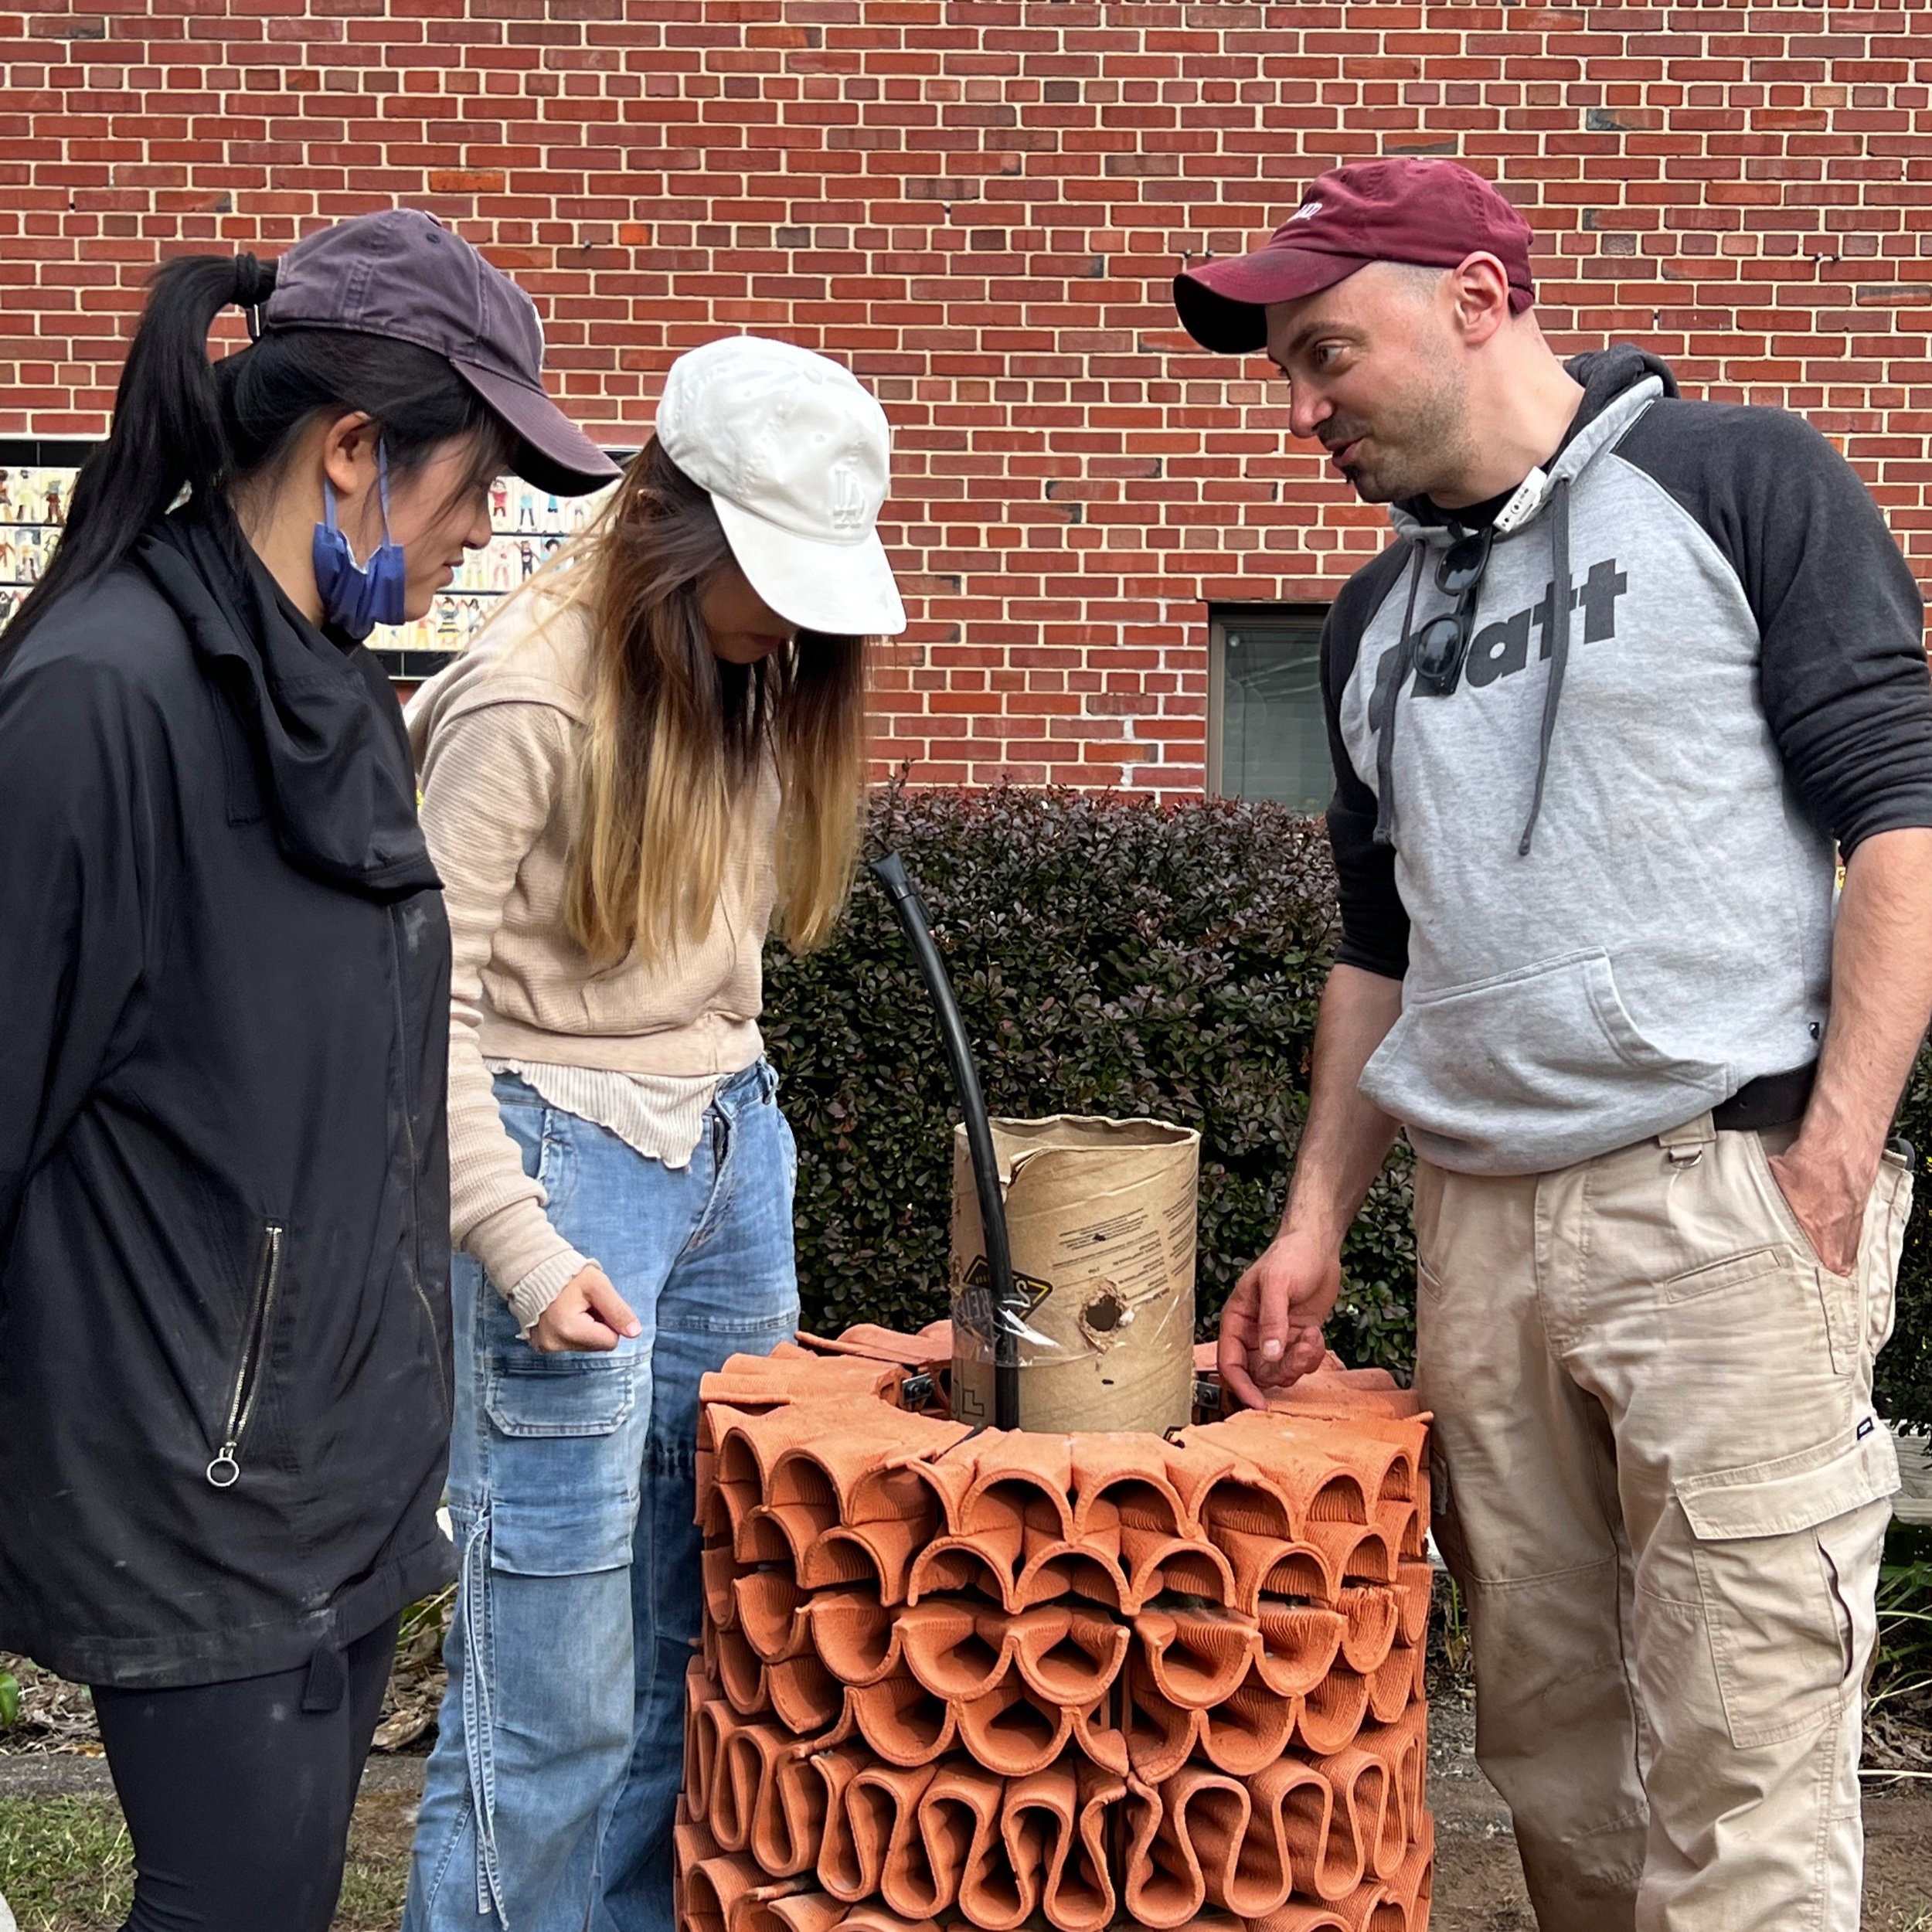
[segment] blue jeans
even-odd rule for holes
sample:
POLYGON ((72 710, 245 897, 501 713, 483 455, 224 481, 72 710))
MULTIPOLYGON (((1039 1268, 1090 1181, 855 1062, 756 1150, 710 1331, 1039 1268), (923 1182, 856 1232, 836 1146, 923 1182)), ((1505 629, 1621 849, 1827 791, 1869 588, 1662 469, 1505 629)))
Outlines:
POLYGON ((641 1334, 608 1354, 539 1354, 520 1339, 506 1305, 475 1262, 459 1256, 453 1273, 457 1387, 448 1493, 462 1574, 445 1653, 450 1676, 415 1844, 404 1931, 672 1932, 671 1832, 681 1774, 685 1675, 702 1612, 694 1464, 699 1380, 735 1352, 766 1353, 793 1332, 798 1317, 791 1220, 797 1152, 764 1063, 721 1083, 689 1168, 677 1172, 638 1155, 606 1130, 550 1107, 520 1080, 500 1076, 495 1088, 505 1123, 546 1192, 549 1219, 580 1252, 598 1261, 641 1322, 641 1334))

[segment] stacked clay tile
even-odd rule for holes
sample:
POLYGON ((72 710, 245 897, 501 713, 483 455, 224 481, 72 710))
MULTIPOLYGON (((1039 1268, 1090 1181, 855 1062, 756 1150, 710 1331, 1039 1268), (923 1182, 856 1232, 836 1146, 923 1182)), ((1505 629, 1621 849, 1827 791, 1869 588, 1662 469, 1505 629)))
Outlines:
POLYGON ((703 1650, 689 1666, 685 1784, 676 1840, 679 1932, 903 1932, 903 1927, 1098 1932, 1115 1923, 1269 1932, 1420 1932, 1428 1920, 1433 1832, 1425 1804, 1426 1421, 1386 1376, 1330 1366, 1300 1384, 1283 1407, 1155 1434, 977 1432, 943 1417, 944 1325, 914 1338, 875 1330, 731 1362, 703 1383, 699 1479, 705 1604, 703 1650))

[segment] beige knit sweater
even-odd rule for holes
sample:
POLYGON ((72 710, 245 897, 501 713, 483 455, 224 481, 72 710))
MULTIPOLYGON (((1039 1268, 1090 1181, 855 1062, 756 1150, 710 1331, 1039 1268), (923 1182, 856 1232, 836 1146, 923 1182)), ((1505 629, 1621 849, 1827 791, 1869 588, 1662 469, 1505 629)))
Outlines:
POLYGON ((734 828, 720 905, 708 934, 651 965, 636 955, 600 971, 567 934, 563 915, 566 857, 581 821, 579 762, 589 725, 591 632, 586 612, 539 587, 511 600, 454 665, 419 691, 406 714, 423 792, 422 819, 430 851, 444 882, 453 943, 449 1097, 452 1237, 482 1264, 526 1328, 555 1292, 570 1245, 546 1219, 543 1188, 529 1175, 498 1114, 487 1062, 527 1062, 647 1074, 723 1077, 742 1070, 760 1056, 761 954, 775 896, 772 854, 779 787, 769 770, 750 796, 734 828))

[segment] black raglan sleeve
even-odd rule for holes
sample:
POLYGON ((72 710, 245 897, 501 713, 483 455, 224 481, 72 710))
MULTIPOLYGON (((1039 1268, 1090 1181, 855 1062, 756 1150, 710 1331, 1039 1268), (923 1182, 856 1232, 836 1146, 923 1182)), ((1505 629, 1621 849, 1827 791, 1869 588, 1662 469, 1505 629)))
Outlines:
POLYGON ((1341 699, 1356 665, 1363 631, 1389 586, 1388 557, 1400 556, 1398 546, 1345 586, 1325 622, 1320 648, 1320 688, 1336 787, 1327 812, 1327 825, 1338 881, 1342 931, 1336 957, 1338 962, 1400 981, 1407 972, 1410 922, 1396 883, 1394 850, 1374 842, 1378 800, 1355 771, 1344 743, 1340 723, 1341 699))
POLYGON ((1759 627, 1760 699, 1791 784, 1812 820, 1835 837, 1845 854, 1876 832, 1932 825, 1932 679, 1927 676, 1922 597, 1872 495, 1829 441, 1801 418, 1777 410, 1672 402, 1659 403, 1634 427, 1627 451, 1701 523, 1736 574, 1759 627))

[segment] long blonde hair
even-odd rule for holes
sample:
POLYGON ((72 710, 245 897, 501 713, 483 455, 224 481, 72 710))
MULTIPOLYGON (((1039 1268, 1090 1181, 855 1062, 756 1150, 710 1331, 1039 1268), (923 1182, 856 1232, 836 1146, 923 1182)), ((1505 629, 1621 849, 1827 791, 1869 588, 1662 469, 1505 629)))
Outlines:
POLYGON ((570 934, 595 961, 612 964, 635 951, 657 960, 709 931, 723 889, 733 821, 769 761, 775 764, 782 798, 775 857, 777 928, 794 951, 810 950, 828 937, 849 889, 857 855, 866 757, 865 639, 801 632, 793 650, 749 666, 723 662, 712 651, 699 607, 704 587, 732 555, 709 497, 652 443, 632 463, 572 571, 588 604, 596 638, 594 684, 582 781, 582 831, 567 858, 565 917, 570 934))

